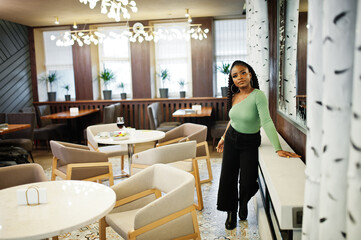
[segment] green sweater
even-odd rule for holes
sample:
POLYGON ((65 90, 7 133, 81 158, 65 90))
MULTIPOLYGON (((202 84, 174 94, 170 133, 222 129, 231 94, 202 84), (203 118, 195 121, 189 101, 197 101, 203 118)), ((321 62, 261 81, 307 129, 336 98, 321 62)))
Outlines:
POLYGON ((237 131, 241 133, 251 134, 259 131, 261 126, 263 127, 267 135, 275 150, 275 151, 282 150, 275 127, 269 113, 268 105, 266 96, 262 91, 258 89, 254 89, 247 98, 240 102, 232 106, 230 110, 229 115, 232 127, 237 131))

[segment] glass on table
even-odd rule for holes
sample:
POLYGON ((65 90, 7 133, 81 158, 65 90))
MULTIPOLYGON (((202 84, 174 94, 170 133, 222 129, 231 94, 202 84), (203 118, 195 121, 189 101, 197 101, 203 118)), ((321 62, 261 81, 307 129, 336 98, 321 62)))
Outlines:
POLYGON ((123 129, 124 127, 124 117, 117 117, 117 126, 119 129, 123 129))

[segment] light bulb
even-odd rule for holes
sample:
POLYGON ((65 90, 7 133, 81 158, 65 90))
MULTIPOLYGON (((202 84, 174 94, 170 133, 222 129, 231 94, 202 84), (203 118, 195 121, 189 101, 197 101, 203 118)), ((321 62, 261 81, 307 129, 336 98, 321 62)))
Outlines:
POLYGON ((75 29, 77 29, 77 25, 76 22, 74 22, 73 27, 75 29))
POLYGON ((57 18, 56 16, 55 21, 54 23, 58 25, 59 23, 58 16, 57 18))
POLYGON ((192 21, 192 20, 191 16, 188 16, 188 22, 191 23, 192 21))
POLYGON ((186 9, 185 17, 189 17, 189 9, 186 9))

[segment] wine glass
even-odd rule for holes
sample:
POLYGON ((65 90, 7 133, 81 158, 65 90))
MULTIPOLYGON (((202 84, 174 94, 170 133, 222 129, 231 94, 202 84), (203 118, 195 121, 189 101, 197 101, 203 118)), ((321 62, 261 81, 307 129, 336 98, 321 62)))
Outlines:
POLYGON ((123 129, 124 127, 124 117, 117 117, 117 126, 119 129, 123 129))

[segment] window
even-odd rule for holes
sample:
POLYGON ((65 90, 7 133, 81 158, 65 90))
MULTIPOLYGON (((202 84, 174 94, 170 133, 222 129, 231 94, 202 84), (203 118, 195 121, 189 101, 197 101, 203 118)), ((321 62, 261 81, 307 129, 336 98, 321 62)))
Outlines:
MULTIPOLYGON (((227 63, 232 64, 236 60, 241 60, 246 61, 247 55, 247 46, 246 33, 247 35, 246 19, 234 19, 230 20, 216 20, 214 23, 215 45, 215 59, 216 67, 220 67, 223 63, 227 63)), ((216 95, 219 96, 221 95, 220 87, 227 86, 228 84, 228 77, 221 73, 217 69, 216 78, 216 88, 217 90, 216 95)))
MULTIPOLYGON (((168 37, 168 39, 161 39, 155 43, 155 60, 157 77, 156 78, 156 96, 159 96, 159 88, 168 88, 169 97, 175 97, 179 98, 179 91, 186 90, 186 97, 192 97, 192 85, 191 66, 190 41, 183 40, 185 38, 168 37), (167 69, 169 73, 169 80, 163 82, 159 76, 161 71, 167 69), (185 82, 184 88, 178 83, 183 81, 185 82)), ((183 33, 183 29, 187 29, 188 24, 185 22, 181 22, 177 23, 164 23, 154 24, 154 28, 157 32, 160 29, 165 32, 175 32, 179 31, 183 33)))
POLYGON ((122 82, 124 86, 124 92, 127 93, 127 98, 132 98, 132 77, 131 72, 130 51, 130 47, 129 42, 126 37, 121 37, 122 32, 125 31, 124 29, 112 27, 102 27, 97 29, 99 32, 104 34, 109 37, 104 39, 103 43, 99 45, 99 57, 100 71, 104 70, 104 68, 110 69, 115 75, 115 81, 112 81, 109 85, 109 90, 113 90, 112 91, 113 98, 118 99, 120 98, 120 94, 123 90, 119 87, 122 82))
POLYGON ((56 72, 58 79, 52 86, 46 86, 46 84, 43 80, 38 82, 39 90, 39 101, 47 101, 48 99, 46 95, 46 88, 49 92, 52 91, 57 92, 57 100, 65 100, 64 95, 69 94, 71 95, 71 98, 75 99, 75 91, 74 76, 73 67, 72 46, 60 47, 56 46, 56 41, 51 40, 51 35, 57 36, 67 31, 65 29, 60 31, 44 31, 43 34, 44 45, 45 59, 45 63, 46 75, 51 74, 56 72), (65 86, 69 86, 69 93, 66 89, 65 86), (40 90, 44 88, 44 91, 40 90))

